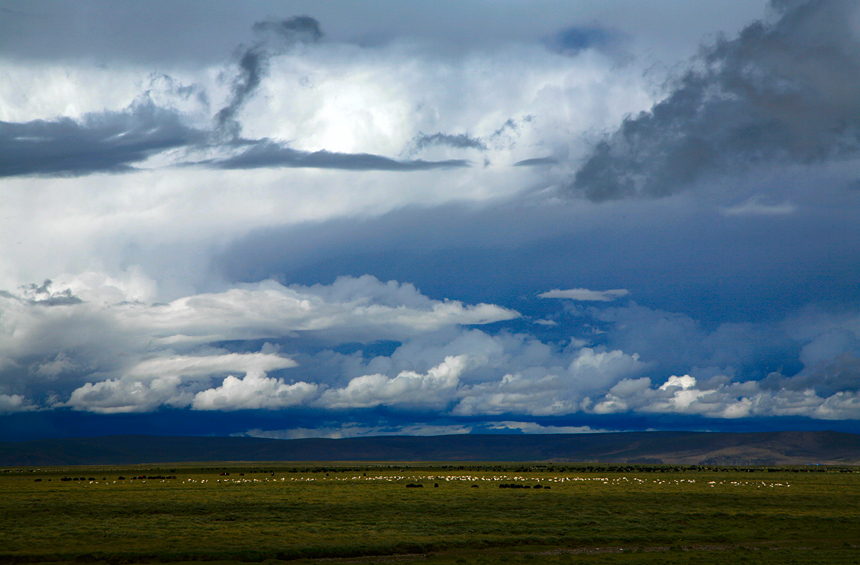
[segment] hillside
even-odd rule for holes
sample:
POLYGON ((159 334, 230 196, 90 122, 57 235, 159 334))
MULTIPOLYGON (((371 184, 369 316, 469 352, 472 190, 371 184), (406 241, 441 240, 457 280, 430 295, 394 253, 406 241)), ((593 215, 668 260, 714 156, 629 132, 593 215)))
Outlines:
POLYGON ((113 436, 0 443, 0 466, 30 466, 215 461, 533 461, 741 465, 811 464, 860 464, 860 435, 827 431, 819 432, 712 433, 700 432, 648 432, 540 435, 459 435, 426 437, 398 436, 334 439, 307 439, 285 440, 227 437, 113 436))

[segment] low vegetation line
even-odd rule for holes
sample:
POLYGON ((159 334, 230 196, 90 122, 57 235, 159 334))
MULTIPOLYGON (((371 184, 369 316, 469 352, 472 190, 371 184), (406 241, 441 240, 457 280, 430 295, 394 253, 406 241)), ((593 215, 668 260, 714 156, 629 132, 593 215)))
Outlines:
POLYGON ((667 552, 721 557, 753 551, 766 555, 811 549, 855 553, 860 541, 856 526, 860 517, 860 475, 857 468, 746 468, 511 464, 260 464, 219 463, 202 466, 172 464, 163 466, 19 468, 0 471, 0 563, 141 563, 207 561, 243 562, 286 561, 303 563, 323 559, 379 559, 384 556, 425 555, 428 563, 473 562, 503 556, 553 563, 573 554, 583 558, 601 553, 613 562, 667 552))

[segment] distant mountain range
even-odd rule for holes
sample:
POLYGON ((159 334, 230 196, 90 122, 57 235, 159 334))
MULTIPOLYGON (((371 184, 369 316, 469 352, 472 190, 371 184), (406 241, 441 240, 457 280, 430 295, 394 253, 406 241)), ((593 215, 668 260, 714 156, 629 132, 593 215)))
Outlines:
POLYGON ((339 439, 303 439, 285 440, 239 437, 182 437, 133 435, 62 439, 47 439, 22 442, 0 442, 0 466, 109 465, 180 462, 238 461, 532 461, 710 465, 860 464, 860 435, 826 431, 817 432, 710 433, 706 432, 640 432, 585 434, 517 435, 388 436, 339 439))

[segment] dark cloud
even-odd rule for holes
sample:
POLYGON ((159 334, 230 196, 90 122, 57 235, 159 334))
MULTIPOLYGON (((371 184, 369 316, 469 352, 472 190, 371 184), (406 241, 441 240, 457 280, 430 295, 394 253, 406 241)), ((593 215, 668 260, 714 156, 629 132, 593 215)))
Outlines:
MULTIPOLYGON (((534 121, 534 116, 526 115, 518 120, 513 118, 507 119, 502 125, 489 135, 482 137, 476 137, 466 134, 447 134, 439 132, 432 134, 426 134, 422 132, 415 136, 409 144, 407 154, 414 155, 429 147, 438 146, 448 147, 456 149, 473 149, 484 151, 492 149, 509 149, 513 147, 521 132, 522 125, 534 121)), ((485 163, 489 162, 485 158, 485 163)))
POLYGON ((252 28, 255 33, 263 37, 265 41, 279 40, 289 43, 297 41, 308 42, 319 41, 323 36, 319 22, 315 19, 306 15, 295 16, 285 20, 270 18, 264 21, 255 23, 252 28))
POLYGON ((255 23, 252 29, 260 38, 253 46, 237 50, 238 58, 239 75, 234 79, 232 87, 232 96, 228 104, 217 113, 215 118, 217 129, 226 136, 237 137, 242 129, 234 116, 257 88, 268 71, 268 62, 272 55, 282 52, 298 42, 318 42, 323 35, 318 21, 308 16, 295 16, 285 20, 270 19, 255 23))
POLYGON ((228 135, 235 137, 239 135, 241 129, 239 124, 235 119, 235 115, 248 97, 259 85, 266 70, 268 58, 261 53, 253 50, 248 50, 241 54, 238 63, 240 74, 233 82, 232 97, 229 103, 216 114, 216 123, 218 128, 228 135))
MULTIPOLYGON (((211 131, 197 130, 184 125, 179 114, 148 101, 135 104, 125 111, 87 114, 80 122, 67 118, 19 123, 0 122, 0 177, 25 176, 72 176, 103 172, 122 172, 132 170, 132 165, 169 149, 214 147, 211 131)), ((308 152, 295 150, 269 140, 228 139, 221 142, 223 148, 247 147, 244 151, 233 157, 189 163, 226 169, 248 169, 272 167, 339 169, 361 171, 367 170, 410 171, 468 167, 470 163, 464 160, 427 161, 421 160, 395 160, 387 157, 364 153, 352 154, 324 151, 308 152)))
POLYGON ((101 171, 118 172, 129 170, 131 165, 163 151, 203 141, 205 133, 186 127, 175 112, 161 108, 148 101, 134 104, 125 111, 87 114, 79 121, 66 118, 18 123, 0 122, 0 177, 27 175, 80 175, 101 171))
POLYGON ((31 284, 21 287, 22 294, 30 303, 45 306, 56 306, 80 304, 84 301, 71 293, 71 289, 66 289, 58 291, 51 290, 54 282, 47 278, 41 285, 31 284))
POLYGON ((678 81, 670 95, 647 112, 626 119, 618 131, 596 145, 576 174, 569 189, 596 201, 637 196, 658 197, 676 193, 709 176, 741 172, 759 164, 810 163, 857 156, 860 151, 860 45, 850 23, 858 5, 850 0, 811 0, 807 2, 772 1, 771 8, 775 16, 773 23, 757 22, 748 26, 733 40, 723 38, 702 49, 693 66, 678 81))
POLYGON ((271 141, 262 140, 235 157, 211 162, 212 166, 228 169, 247 169, 271 167, 306 168, 336 169, 361 171, 365 170, 410 171, 449 168, 468 167, 470 162, 462 160, 428 161, 419 160, 399 161, 382 156, 362 153, 356 154, 340 153, 325 151, 307 152, 295 150, 271 141))
POLYGON ((814 390, 820 395, 829 396, 841 391, 857 392, 860 388, 860 341, 853 330, 838 326, 820 333, 804 345, 799 357, 805 368, 803 371, 789 378, 782 376, 785 371, 775 372, 762 381, 762 387, 770 389, 784 389, 794 391, 814 390))
POLYGON ((437 133, 429 135, 421 133, 413 139, 414 150, 419 151, 425 149, 426 147, 438 145, 456 148, 468 148, 482 150, 486 150, 487 146, 484 142, 477 138, 472 137, 466 134, 449 134, 437 133))
MULTIPOLYGON (((507 137, 514 137, 518 135, 520 131, 521 124, 512 118, 509 118, 496 130, 489 136, 490 140, 497 142, 507 137)), ((533 121, 534 117, 530 115, 522 117, 522 123, 529 123, 533 121)))
POLYGON ((552 157, 545 157, 541 158, 532 158, 519 161, 513 164, 515 165, 513 166, 522 167, 553 165, 558 164, 558 160, 552 157))
POLYGON ((80 304, 84 302, 82 299, 72 293, 70 289, 66 289, 57 291, 52 290, 53 283, 50 279, 46 279, 40 286, 33 283, 20 287, 20 294, 14 294, 8 291, 0 290, 0 297, 14 300, 40 306, 59 306, 80 304))
POLYGON ((849 354, 844 354, 826 365, 810 371, 804 371, 791 377, 786 377, 778 372, 773 372, 760 382, 762 389, 772 391, 785 390, 799 392, 814 390, 818 395, 829 396, 844 391, 857 392, 860 387, 860 357, 849 354))

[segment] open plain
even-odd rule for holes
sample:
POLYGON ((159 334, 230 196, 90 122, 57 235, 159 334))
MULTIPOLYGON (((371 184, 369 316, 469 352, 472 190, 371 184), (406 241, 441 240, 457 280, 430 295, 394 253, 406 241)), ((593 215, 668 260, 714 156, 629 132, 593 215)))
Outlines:
POLYGON ((147 563, 191 561, 333 563, 419 562, 424 563, 860 563, 860 469, 851 467, 736 467, 494 463, 472 464, 207 463, 159 466, 11 468, 0 471, 0 561, 10 563, 67 562, 147 563))

